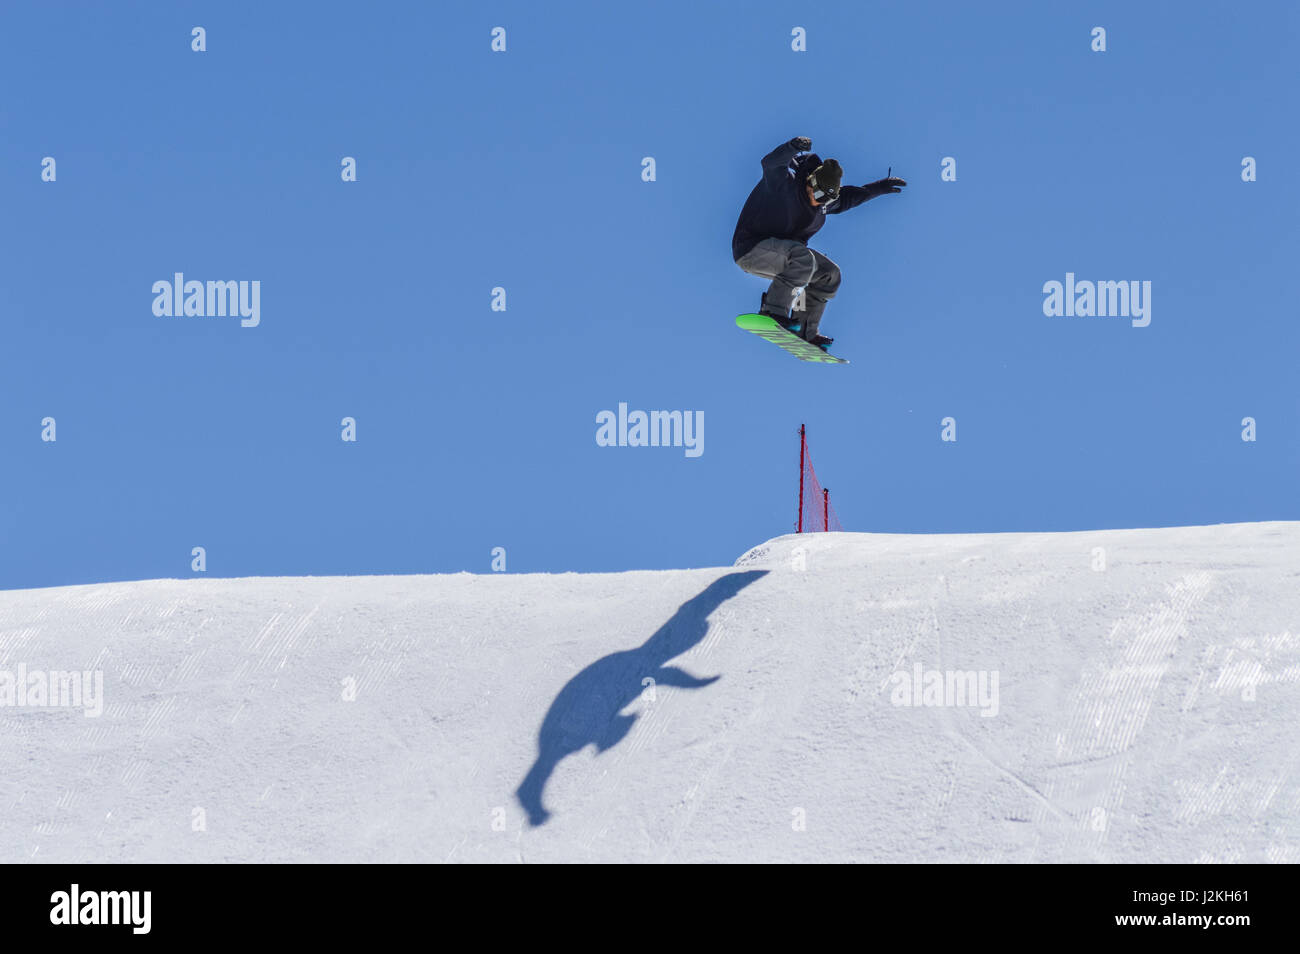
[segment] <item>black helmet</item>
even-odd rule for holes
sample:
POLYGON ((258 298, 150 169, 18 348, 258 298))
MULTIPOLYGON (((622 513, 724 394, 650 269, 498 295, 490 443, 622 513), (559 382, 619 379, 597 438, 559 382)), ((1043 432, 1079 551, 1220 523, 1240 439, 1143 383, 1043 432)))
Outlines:
POLYGON ((814 198, 821 202, 833 200, 838 197, 842 176, 842 170, 836 159, 827 159, 808 176, 807 183, 814 191, 814 198))

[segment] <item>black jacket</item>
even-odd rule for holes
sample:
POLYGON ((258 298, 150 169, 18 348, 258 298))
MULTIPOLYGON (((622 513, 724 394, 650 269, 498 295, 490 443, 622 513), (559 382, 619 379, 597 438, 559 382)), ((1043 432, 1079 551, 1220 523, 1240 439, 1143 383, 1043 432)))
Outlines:
POLYGON ((762 239, 772 237, 795 240, 803 244, 824 225, 825 215, 841 213, 879 194, 866 187, 842 186, 837 200, 813 207, 807 199, 805 178, 823 162, 817 154, 809 153, 796 157, 796 147, 785 142, 762 159, 763 177, 751 192, 742 209, 732 240, 733 260, 739 260, 762 239))

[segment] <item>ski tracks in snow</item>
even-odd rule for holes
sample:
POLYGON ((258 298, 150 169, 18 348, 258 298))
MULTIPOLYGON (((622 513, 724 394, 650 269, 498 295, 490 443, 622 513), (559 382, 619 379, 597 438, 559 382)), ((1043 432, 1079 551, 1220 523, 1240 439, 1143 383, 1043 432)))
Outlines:
POLYGON ((1110 663, 1083 672, 1055 743, 1056 769, 1064 769, 1047 783, 1047 796, 1075 806, 1072 815, 1081 820, 1063 833, 1067 848, 1081 846, 1101 854, 1125 798, 1126 780, 1139 741, 1163 679, 1188 631, 1188 616, 1211 591, 1213 577, 1208 571, 1188 574, 1167 589, 1167 597, 1146 612, 1124 616, 1114 624, 1108 637, 1110 663))

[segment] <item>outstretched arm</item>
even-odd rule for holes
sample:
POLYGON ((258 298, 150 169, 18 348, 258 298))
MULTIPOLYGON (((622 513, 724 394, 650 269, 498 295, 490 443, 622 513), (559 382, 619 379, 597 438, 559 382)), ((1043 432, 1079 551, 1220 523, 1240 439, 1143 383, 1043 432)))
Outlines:
POLYGON ((761 160, 765 180, 766 179, 778 178, 783 175, 790 161, 796 154, 809 150, 811 146, 811 140, 806 137, 796 137, 778 146, 761 160))
POLYGON ((827 208, 827 214, 833 214, 845 211, 880 195, 901 192, 901 188, 906 185, 905 180, 896 177, 882 179, 864 186, 843 186, 840 190, 838 199, 827 208))
POLYGON ((693 676, 676 667, 668 666, 662 666, 655 673, 657 684, 662 685, 683 688, 700 688, 709 685, 718 680, 720 676, 701 678, 693 676))

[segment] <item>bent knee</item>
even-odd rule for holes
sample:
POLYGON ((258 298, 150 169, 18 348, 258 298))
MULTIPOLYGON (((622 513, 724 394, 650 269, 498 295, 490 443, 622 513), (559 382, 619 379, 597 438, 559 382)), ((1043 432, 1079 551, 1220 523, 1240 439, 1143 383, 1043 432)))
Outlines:
POLYGON ((826 260, 823 269, 817 276, 814 283, 828 295, 832 295, 839 289, 842 277, 839 267, 833 262, 826 260))

